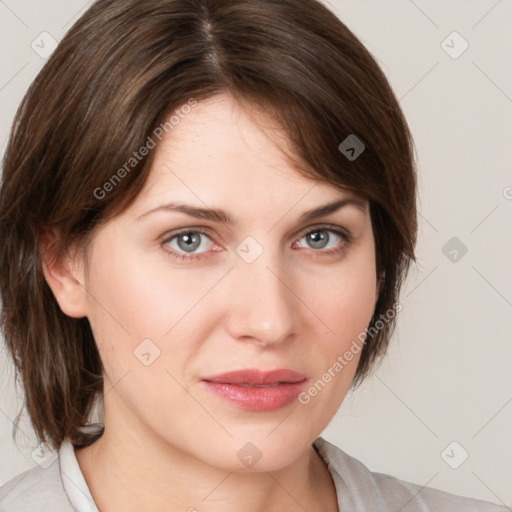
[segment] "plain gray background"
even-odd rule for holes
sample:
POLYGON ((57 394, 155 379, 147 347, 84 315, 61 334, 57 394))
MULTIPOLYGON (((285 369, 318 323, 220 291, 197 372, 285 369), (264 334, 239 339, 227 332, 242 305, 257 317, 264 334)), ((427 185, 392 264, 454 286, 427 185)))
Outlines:
MULTIPOLYGON (((414 0, 332 0, 329 4, 377 58, 397 94, 415 138, 420 176, 420 228, 417 265, 413 268, 400 300, 404 308, 386 360, 372 378, 353 394, 349 394, 323 436, 366 464, 370 469, 455 493, 504 504, 512 505, 512 390, 510 333, 512 326, 512 249, 510 223, 512 207, 511 139, 512 111, 512 41, 510 34, 512 7, 511 0, 414 0)), ((48 48, 52 37, 58 41, 90 3, 83 0, 0 0, 1 73, 0 78, 0 142, 3 155, 10 123, 23 94, 45 61, 30 45, 48 48)), ((14 387, 12 366, 2 344, 0 355, 0 390, 0 485, 16 474, 36 464, 30 454, 37 444, 27 422, 22 422, 18 448, 11 440, 12 421, 22 402, 14 387)))

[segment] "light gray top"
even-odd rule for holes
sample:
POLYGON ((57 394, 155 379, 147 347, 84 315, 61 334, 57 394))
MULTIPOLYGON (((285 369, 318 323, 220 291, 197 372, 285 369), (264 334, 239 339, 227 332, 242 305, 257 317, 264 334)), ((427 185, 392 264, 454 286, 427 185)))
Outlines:
MULTIPOLYGON (((470 498, 458 496, 454 494, 404 481, 390 475, 372 472, 363 464, 320 436, 314 441, 313 446, 326 463, 331 473, 335 484, 340 512, 502 512, 511 511, 508 507, 470 498)), ((15 477, 0 488, 0 512, 98 512, 76 458, 73 446, 67 439, 53 458, 43 464, 46 468, 37 466, 15 477)))

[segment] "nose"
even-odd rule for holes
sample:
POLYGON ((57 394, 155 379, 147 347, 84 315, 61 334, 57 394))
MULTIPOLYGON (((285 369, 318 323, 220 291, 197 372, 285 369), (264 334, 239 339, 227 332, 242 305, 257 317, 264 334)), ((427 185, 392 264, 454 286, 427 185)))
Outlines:
POLYGON ((266 346, 271 346, 279 344, 291 338, 293 334, 297 332, 297 299, 294 293, 286 271, 284 265, 276 262, 277 258, 264 257, 265 252, 256 261, 249 263, 239 259, 231 273, 230 280, 228 322, 228 331, 234 338, 266 346))

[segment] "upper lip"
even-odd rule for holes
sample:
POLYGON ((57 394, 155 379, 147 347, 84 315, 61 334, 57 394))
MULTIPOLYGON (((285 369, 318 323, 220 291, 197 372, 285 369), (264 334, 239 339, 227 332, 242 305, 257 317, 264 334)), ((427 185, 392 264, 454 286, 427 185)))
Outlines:
POLYGON ((202 378, 202 380, 216 383, 235 384, 247 384, 251 385, 262 384, 293 383, 301 382, 305 380, 306 376, 298 372, 288 369, 278 369, 269 371, 265 371, 257 369, 244 369, 202 378))

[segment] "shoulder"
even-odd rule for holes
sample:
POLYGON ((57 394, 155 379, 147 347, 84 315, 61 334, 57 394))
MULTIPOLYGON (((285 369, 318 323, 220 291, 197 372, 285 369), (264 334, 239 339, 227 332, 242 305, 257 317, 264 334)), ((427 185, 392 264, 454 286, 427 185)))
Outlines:
POLYGON ((0 511, 5 512, 72 512, 72 508, 70 503, 64 490, 60 474, 59 460, 56 458, 47 469, 37 466, 18 475, 0 487, 0 511))
POLYGON ((430 487, 423 486, 399 479, 390 475, 371 471, 362 463, 319 436, 315 441, 314 445, 330 469, 337 491, 340 510, 378 510, 384 512, 400 510, 404 512, 436 512, 440 510, 452 512, 465 512, 469 510, 476 512, 501 512, 510 511, 507 507, 476 499, 461 496, 430 487))

